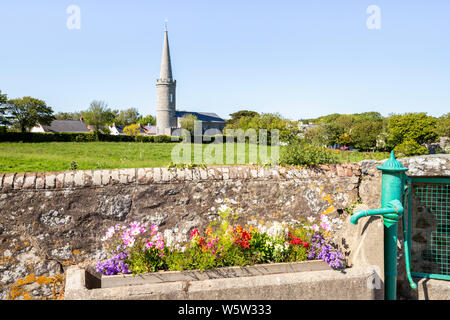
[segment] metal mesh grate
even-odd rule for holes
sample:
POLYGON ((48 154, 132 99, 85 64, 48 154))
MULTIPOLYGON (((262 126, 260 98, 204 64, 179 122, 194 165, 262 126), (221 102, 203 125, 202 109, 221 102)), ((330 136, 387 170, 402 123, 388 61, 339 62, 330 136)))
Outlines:
POLYGON ((429 181, 425 182, 413 182, 410 195, 411 199, 411 246, 411 256, 412 260, 411 271, 415 273, 442 276, 446 279, 450 274, 450 183, 434 182, 429 181))

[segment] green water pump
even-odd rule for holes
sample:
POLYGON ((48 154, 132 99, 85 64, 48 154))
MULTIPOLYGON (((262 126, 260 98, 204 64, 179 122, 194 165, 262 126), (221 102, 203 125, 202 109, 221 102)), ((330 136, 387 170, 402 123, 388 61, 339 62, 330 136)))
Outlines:
MULTIPOLYGON (((404 210, 402 201, 405 190, 405 186, 406 176, 405 172, 409 168, 404 168, 400 162, 395 159, 394 151, 392 151, 389 159, 381 166, 376 168, 382 171, 382 181, 381 204, 382 208, 378 209, 365 210, 359 211, 352 215, 351 219, 351 223, 356 225, 359 219, 366 216, 380 215, 383 217, 384 229, 384 259, 385 281, 385 300, 396 300, 397 270, 397 245, 398 223, 403 216, 404 210)), ((410 246, 406 232, 406 224, 404 218, 403 223, 405 254, 405 258, 406 272, 411 288, 417 289, 417 286, 412 279, 410 268, 410 246)))

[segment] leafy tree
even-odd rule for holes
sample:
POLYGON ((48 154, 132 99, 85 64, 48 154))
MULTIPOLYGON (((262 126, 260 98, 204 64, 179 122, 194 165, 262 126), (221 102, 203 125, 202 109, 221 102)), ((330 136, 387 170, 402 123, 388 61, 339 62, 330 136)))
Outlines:
POLYGON ((383 129, 383 125, 381 121, 373 121, 367 120, 365 121, 356 123, 351 129, 351 133, 350 134, 352 141, 353 146, 358 149, 364 150, 375 149, 377 145, 377 139, 381 133, 383 129))
POLYGON ((21 98, 8 100, 4 108, 7 116, 12 124, 17 127, 23 132, 25 132, 33 127, 38 124, 45 125, 50 125, 54 119, 53 112, 52 108, 46 105, 44 101, 30 97, 25 97, 21 98))
POLYGON ((114 123, 117 125, 130 125, 134 123, 137 123, 141 116, 136 108, 128 108, 130 109, 120 110, 115 110, 111 112, 115 114, 115 116, 111 123, 108 124, 110 124, 114 123))
POLYGON ((388 130, 389 134, 388 141, 388 146, 392 148, 408 140, 413 140, 419 145, 435 142, 439 136, 436 133, 436 118, 429 116, 425 113, 407 113, 400 115, 393 115, 388 118, 388 130))
POLYGON ((137 122, 141 123, 143 125, 147 125, 149 124, 154 126, 155 124, 156 126, 156 119, 155 117, 151 115, 147 115, 147 116, 140 118, 137 122))
POLYGON ((123 131, 126 135, 133 136, 138 136, 140 134, 140 130, 141 128, 139 124, 132 124, 128 126, 126 126, 123 130, 123 131))
POLYGON ((436 134, 440 137, 450 137, 450 113, 448 113, 444 115, 437 119, 436 128, 436 134))
POLYGON ((267 130, 269 135, 271 130, 277 129, 279 132, 280 141, 288 141, 295 140, 301 132, 297 123, 283 118, 277 113, 263 113, 256 116, 243 116, 239 118, 236 122, 232 123, 228 123, 225 129, 225 135, 228 129, 234 129, 232 130, 241 129, 245 131, 249 129, 253 129, 257 132, 263 129, 267 130))
POLYGON ((419 145, 417 141, 412 139, 407 139, 395 147, 394 150, 399 156, 413 156, 417 155, 428 154, 428 150, 425 146, 419 145))
POLYGON ((6 108, 4 105, 7 101, 7 96, 6 94, 2 94, 0 89, 0 126, 4 126, 9 125, 11 124, 7 116, 6 115, 6 108))
POLYGON ((304 135, 305 141, 313 145, 324 146, 328 145, 328 139, 326 130, 324 125, 317 125, 317 126, 306 129, 304 135))
POLYGON ((231 123, 233 123, 239 120, 240 118, 245 117, 256 117, 260 114, 258 112, 247 110, 243 110, 230 114, 231 118, 230 120, 227 120, 231 123))
POLYGON ((80 120, 80 118, 82 118, 81 112, 60 112, 56 114, 55 115, 55 119, 60 120, 80 120))
POLYGON ((181 128, 186 130, 190 132, 192 135, 194 132, 194 124, 197 119, 198 121, 198 119, 195 115, 189 114, 185 114, 180 120, 180 124, 181 128))
POLYGON ((87 111, 82 112, 82 116, 87 124, 91 126, 96 133, 106 130, 107 124, 111 122, 114 118, 113 112, 108 108, 107 104, 103 101, 94 100, 90 105, 87 111))

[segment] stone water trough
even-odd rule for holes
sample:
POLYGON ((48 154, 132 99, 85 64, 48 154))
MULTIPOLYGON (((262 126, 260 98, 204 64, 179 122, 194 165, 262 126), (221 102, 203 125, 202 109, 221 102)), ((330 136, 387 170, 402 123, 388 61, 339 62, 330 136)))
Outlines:
POLYGON ((165 271, 133 276, 129 275, 103 276, 90 269, 83 269, 75 266, 68 269, 66 277, 65 300, 125 300, 129 299, 138 300, 237 300, 336 300, 340 299, 351 300, 370 300, 383 299, 383 291, 381 286, 372 285, 377 276, 376 267, 369 266, 348 268, 343 270, 332 270, 324 261, 304 261, 306 262, 265 264, 247 267, 230 267, 201 271, 165 271))

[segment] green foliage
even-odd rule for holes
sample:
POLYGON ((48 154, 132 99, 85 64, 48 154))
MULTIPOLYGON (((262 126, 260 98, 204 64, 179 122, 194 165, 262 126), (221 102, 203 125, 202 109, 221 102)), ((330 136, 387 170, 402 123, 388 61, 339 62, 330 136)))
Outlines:
POLYGON ((98 140, 105 142, 128 142, 159 143, 169 143, 173 142, 171 136, 136 136, 136 137, 124 135, 113 135, 98 133, 97 135, 94 133, 52 133, 10 132, 0 133, 0 142, 42 142, 93 142, 98 140))
POLYGON ((437 119, 436 128, 436 134, 440 137, 450 137, 450 113, 446 113, 448 114, 443 115, 437 119))
POLYGON ((191 114, 185 114, 180 120, 180 124, 181 128, 186 130, 190 132, 191 134, 191 136, 194 132, 194 124, 197 119, 198 121, 198 119, 195 115, 191 114))
POLYGON ((45 102, 41 100, 30 97, 25 97, 21 98, 8 100, 3 108, 5 114, 10 123, 18 128, 24 133, 39 123, 43 125, 49 125, 54 119, 52 107, 47 106, 45 102))
MULTIPOLYGON (((388 118, 388 130, 389 134, 388 141, 388 146, 393 148, 407 141, 414 141, 419 145, 435 142, 439 136, 436 133, 436 119, 423 113, 408 113, 401 115, 393 115, 388 118)), ((412 143, 407 142, 405 146, 412 143)))
POLYGON ((2 94, 0 89, 0 127, 8 125, 12 124, 11 123, 9 120, 9 117, 6 116, 6 108, 4 105, 7 101, 7 96, 6 94, 2 94))
POLYGON ((137 123, 142 116, 141 116, 136 108, 127 108, 129 109, 119 110, 113 110, 112 113, 115 117, 113 119, 109 120, 107 124, 112 125, 110 124, 114 123, 117 125, 123 125, 127 126, 133 124, 133 123, 137 123))
POLYGON ((416 140, 411 139, 407 139, 409 140, 406 140, 402 143, 394 148, 394 150, 398 156, 412 156, 419 155, 428 154, 428 150, 427 148, 423 146, 418 144, 416 140))
POLYGON ((154 139, 153 137, 155 143, 169 143, 173 142, 171 136, 160 135, 156 135, 155 137, 154 135, 154 139))
POLYGON ((155 124, 156 126, 156 119, 155 117, 151 115, 147 115, 147 116, 141 118, 136 121, 140 123, 143 125, 147 125, 149 124, 154 126, 155 124))
POLYGON ((324 125, 318 125, 318 126, 310 128, 309 128, 305 131, 304 136, 305 142, 306 142, 313 145, 324 146, 328 145, 328 142, 327 131, 324 125))
POLYGON ((280 157, 280 163, 289 165, 312 166, 322 164, 336 163, 337 159, 335 155, 329 150, 323 147, 311 145, 303 142, 295 143, 286 146, 282 151, 280 157))
POLYGON ((231 119, 230 119, 225 122, 231 126, 237 122, 240 118, 245 117, 250 117, 248 118, 254 117, 258 117, 259 115, 259 113, 254 111, 245 110, 241 110, 231 114, 230 113, 231 119))
POLYGON ((78 169, 78 165, 76 161, 72 161, 70 164, 70 170, 73 170, 74 171, 78 169))
POLYGON ((92 127, 95 132, 101 132, 106 129, 108 123, 111 123, 115 116, 113 112, 109 109, 107 104, 103 101, 94 100, 90 105, 87 111, 82 112, 82 116, 85 122, 92 127))
POLYGON ((271 130, 279 130, 279 140, 285 142, 295 140, 300 132, 300 130, 297 123, 283 118, 278 113, 264 113, 250 116, 248 115, 242 115, 235 120, 227 123, 223 133, 230 135, 230 131, 234 133, 239 129, 246 131, 253 128, 257 134, 257 140, 259 140, 259 130, 267 130, 267 135, 268 143, 270 143, 271 137, 271 130))
POLYGON ((270 240, 268 235, 265 233, 261 233, 253 232, 252 235, 251 246, 251 250, 252 254, 256 257, 256 261, 262 263, 266 263, 271 261, 274 259, 273 254, 273 248, 269 246, 267 246, 267 242, 270 240))
POLYGON ((60 120, 80 120, 80 118, 82 118, 81 112, 57 112, 59 113, 55 114, 55 119, 60 120))
POLYGON ((353 125, 351 129, 350 136, 354 147, 361 150, 366 150, 375 149, 377 144, 377 139, 383 129, 383 123, 380 121, 375 121, 377 122, 367 120, 365 121, 359 122, 353 125))
POLYGON ((126 261, 132 274, 136 274, 154 272, 161 270, 168 269, 169 265, 159 249, 154 248, 143 250, 141 249, 144 245, 143 241, 140 245, 134 246, 132 248, 128 253, 129 255, 126 261))
POLYGON ((192 245, 188 245, 184 252, 174 252, 169 255, 167 259, 168 270, 178 271, 185 270, 191 270, 195 269, 203 271, 203 270, 210 269, 216 267, 216 257, 209 251, 202 251, 198 246, 192 245))

